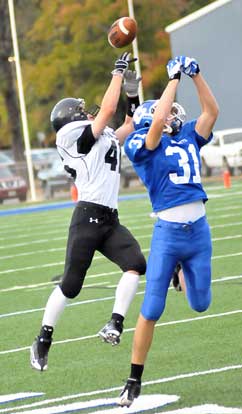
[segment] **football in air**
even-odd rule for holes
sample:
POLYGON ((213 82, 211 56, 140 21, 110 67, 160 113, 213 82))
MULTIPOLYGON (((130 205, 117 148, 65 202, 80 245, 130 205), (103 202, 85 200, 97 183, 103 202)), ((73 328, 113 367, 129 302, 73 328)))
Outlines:
POLYGON ((112 24, 108 32, 108 41, 111 46, 115 48, 122 48, 130 44, 135 39, 137 32, 137 25, 136 20, 130 17, 121 17, 112 24))

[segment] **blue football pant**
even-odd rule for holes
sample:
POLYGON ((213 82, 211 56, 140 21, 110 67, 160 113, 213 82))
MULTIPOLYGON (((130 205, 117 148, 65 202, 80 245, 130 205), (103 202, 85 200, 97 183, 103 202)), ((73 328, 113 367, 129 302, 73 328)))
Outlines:
POLYGON ((141 310, 142 315, 149 320, 158 320, 163 312, 165 307, 167 294, 173 272, 177 262, 181 263, 184 275, 186 286, 186 293, 189 304, 192 309, 198 312, 203 312, 209 307, 211 300, 211 259, 212 251, 210 230, 205 216, 195 222, 187 224, 173 223, 158 219, 154 227, 150 252, 147 265, 146 282, 146 287, 144 299, 141 310))

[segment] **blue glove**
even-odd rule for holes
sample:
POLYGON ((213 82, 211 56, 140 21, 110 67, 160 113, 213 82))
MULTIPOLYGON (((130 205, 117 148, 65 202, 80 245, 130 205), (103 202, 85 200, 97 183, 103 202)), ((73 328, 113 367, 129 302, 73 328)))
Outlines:
POLYGON ((192 78, 193 77, 197 75, 200 71, 199 65, 198 65, 197 61, 193 58, 188 57, 184 56, 177 56, 175 59, 180 62, 181 66, 181 71, 192 78))
POLYGON ((176 79, 180 80, 181 74, 181 63, 175 58, 174 60, 170 60, 167 65, 167 70, 168 76, 170 80, 176 79))

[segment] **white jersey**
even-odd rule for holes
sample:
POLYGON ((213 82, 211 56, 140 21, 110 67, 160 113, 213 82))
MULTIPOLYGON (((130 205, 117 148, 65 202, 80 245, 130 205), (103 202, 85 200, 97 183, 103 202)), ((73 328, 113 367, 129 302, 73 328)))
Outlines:
POLYGON ((103 205, 112 208, 117 208, 120 179, 120 145, 113 129, 106 127, 101 135, 95 142, 90 151, 86 154, 79 153, 77 149, 77 141, 82 135, 86 127, 92 123, 89 121, 75 121, 65 125, 57 132, 56 139, 57 148, 62 160, 65 169, 71 171, 72 175, 75 175, 75 182, 78 192, 78 201, 85 201, 103 205))

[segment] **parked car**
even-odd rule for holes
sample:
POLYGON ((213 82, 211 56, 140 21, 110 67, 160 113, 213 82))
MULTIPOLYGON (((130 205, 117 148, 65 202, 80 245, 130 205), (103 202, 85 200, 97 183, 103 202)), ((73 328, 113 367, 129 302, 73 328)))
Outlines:
POLYGON ((0 166, 13 166, 14 164, 14 160, 6 153, 4 152, 6 151, 0 151, 0 166))
POLYGON ((53 162, 60 158, 59 157, 59 156, 56 149, 54 148, 42 148, 38 149, 31 149, 31 153, 34 172, 36 177, 38 173, 38 172, 43 169, 51 168, 53 164, 53 162))
POLYGON ((131 181, 134 180, 139 180, 139 179, 133 167, 131 162, 125 153, 123 147, 121 149, 121 165, 120 180, 120 184, 121 188, 125 188, 129 187, 131 181))
POLYGON ((47 199, 53 198, 55 193, 58 191, 70 191, 71 186, 73 181, 69 176, 64 169, 59 156, 53 163, 53 165, 49 168, 43 169, 38 172, 37 177, 40 180, 42 189, 43 189, 46 200, 47 199))
POLYGON ((220 130, 214 131, 214 136, 211 142, 201 148, 200 153, 202 161, 202 175, 207 176, 211 176, 213 168, 219 168, 223 167, 228 169, 231 174, 233 174, 236 168, 242 171, 242 128, 238 128, 236 129, 230 129, 220 130))
POLYGON ((26 201, 27 197, 27 193, 28 189, 26 181, 20 176, 16 174, 15 173, 12 167, 8 166, 4 166, 0 164, 0 203, 3 203, 4 200, 17 198, 21 201, 26 201))

